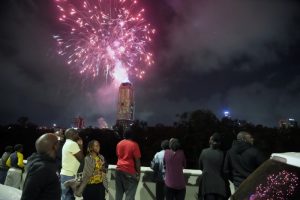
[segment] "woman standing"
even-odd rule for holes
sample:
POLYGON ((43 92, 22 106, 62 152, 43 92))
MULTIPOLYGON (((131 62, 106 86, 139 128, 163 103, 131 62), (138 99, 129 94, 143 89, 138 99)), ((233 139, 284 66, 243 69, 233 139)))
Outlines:
POLYGON ((13 151, 13 147, 11 146, 6 146, 5 149, 5 151, 2 156, 0 160, 0 184, 4 184, 6 178, 7 172, 9 168, 6 165, 6 163, 7 161, 10 156, 10 155, 13 151))
MULTIPOLYGON (((105 160, 103 156, 99 154, 100 150, 100 144, 97 140, 93 140, 88 143, 87 151, 87 155, 85 158, 84 167, 83 169, 82 180, 79 186, 75 186, 74 191, 75 197, 78 197, 83 196, 83 200, 105 200, 105 194, 106 188, 105 190, 104 182, 106 179, 107 166, 105 160)), ((64 184, 67 186, 71 186, 75 184, 69 181, 64 184)))
POLYGON ((221 149, 221 135, 218 133, 214 133, 210 138, 209 145, 210 143, 210 147, 203 150, 200 155, 199 162, 200 169, 202 170, 202 178, 201 183, 199 186, 199 199, 204 200, 223 200, 228 199, 230 191, 228 181, 224 178, 223 173, 224 157, 225 159, 224 153, 221 149))
POLYGON ((179 139, 171 138, 169 144, 170 149, 166 150, 165 151, 164 158, 165 168, 166 166, 165 176, 166 196, 166 200, 184 200, 186 192, 186 184, 185 179, 183 174, 183 170, 186 166, 186 159, 183 150, 181 150, 181 146, 178 140, 179 139))

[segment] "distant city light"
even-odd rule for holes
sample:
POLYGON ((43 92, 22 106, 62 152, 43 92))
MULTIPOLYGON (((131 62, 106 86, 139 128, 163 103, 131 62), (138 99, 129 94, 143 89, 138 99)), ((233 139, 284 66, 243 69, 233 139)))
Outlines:
POLYGON ((56 127, 58 125, 55 123, 54 122, 53 127, 56 127))
POLYGON ((298 127, 298 123, 297 123, 296 119, 292 118, 286 118, 288 119, 283 119, 279 120, 279 127, 282 128, 298 127))
POLYGON ((225 118, 226 117, 230 117, 230 112, 226 110, 226 111, 223 112, 225 118))

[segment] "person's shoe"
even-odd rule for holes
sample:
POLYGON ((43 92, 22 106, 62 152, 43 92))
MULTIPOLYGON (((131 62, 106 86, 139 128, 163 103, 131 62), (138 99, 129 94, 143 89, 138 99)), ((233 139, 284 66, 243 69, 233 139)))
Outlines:
POLYGON ((81 195, 80 197, 75 195, 74 194, 75 200, 83 200, 83 197, 81 195))

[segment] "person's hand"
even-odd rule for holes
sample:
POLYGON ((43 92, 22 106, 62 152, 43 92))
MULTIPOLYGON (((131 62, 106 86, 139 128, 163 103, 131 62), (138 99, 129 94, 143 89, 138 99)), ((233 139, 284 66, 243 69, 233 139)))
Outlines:
POLYGON ((104 173, 108 172, 107 171, 107 169, 103 166, 102 165, 101 171, 104 173))
POLYGON ((76 142, 79 146, 79 147, 82 151, 83 147, 83 140, 79 137, 76 141, 76 142))
POLYGON ((79 144, 78 145, 82 146, 83 145, 83 141, 80 137, 75 141, 79 144))
POLYGON ((140 179, 140 173, 136 173, 136 177, 135 175, 137 181, 141 180, 140 179))

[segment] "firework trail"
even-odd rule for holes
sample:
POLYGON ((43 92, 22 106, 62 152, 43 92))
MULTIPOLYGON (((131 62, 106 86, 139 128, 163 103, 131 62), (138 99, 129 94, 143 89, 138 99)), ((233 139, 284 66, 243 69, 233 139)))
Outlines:
POLYGON ((106 79, 111 78, 120 82, 128 81, 128 76, 131 75, 139 78, 143 78, 146 68, 154 63, 152 53, 148 50, 151 43, 152 37, 155 31, 151 26, 144 18, 144 9, 138 6, 137 0, 54 0, 59 12, 59 21, 65 26, 65 30, 61 34, 53 36, 57 42, 59 55, 66 57, 68 64, 77 68, 80 74, 95 78, 96 76, 105 75, 106 79))

